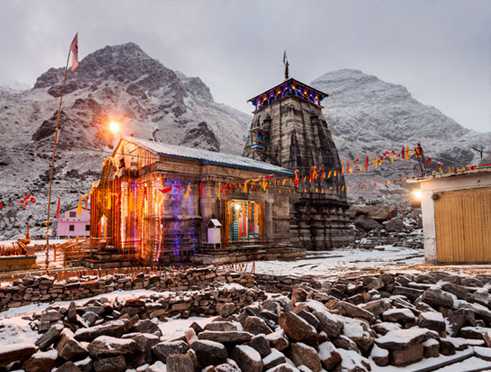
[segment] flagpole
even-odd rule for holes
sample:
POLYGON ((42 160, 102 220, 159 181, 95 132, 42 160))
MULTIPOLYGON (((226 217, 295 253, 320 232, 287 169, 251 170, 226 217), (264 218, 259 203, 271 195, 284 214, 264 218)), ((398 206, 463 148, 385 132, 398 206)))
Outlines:
POLYGON ((63 101, 63 97, 65 84, 67 79, 68 71, 68 67, 70 59, 71 51, 71 45, 70 45, 67 57, 61 89, 61 93, 56 117, 56 122, 54 135, 52 139, 52 154, 49 165, 48 185, 47 206, 46 234, 46 257, 45 261, 46 267, 46 271, 48 271, 49 263, 49 246, 50 224, 51 202, 52 188, 52 184, 54 176, 54 168, 56 159, 57 147, 58 142, 61 128, 61 112, 63 101))

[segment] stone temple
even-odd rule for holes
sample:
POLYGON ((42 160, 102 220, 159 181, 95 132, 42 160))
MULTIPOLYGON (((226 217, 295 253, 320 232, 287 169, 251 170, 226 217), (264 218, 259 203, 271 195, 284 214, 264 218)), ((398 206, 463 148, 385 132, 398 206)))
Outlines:
POLYGON ((289 77, 286 69, 285 81, 250 99, 254 107, 253 117, 247 141, 243 152, 244 156, 281 166, 296 171, 301 183, 308 179, 309 192, 298 192, 292 199, 290 222, 292 237, 306 249, 319 250, 345 246, 353 240, 353 232, 349 225, 350 220, 346 213, 348 206, 344 176, 344 170, 326 120, 322 112, 321 101, 329 95, 289 77), (314 177, 314 181, 310 180, 313 168, 318 174, 322 172, 323 176, 314 177))

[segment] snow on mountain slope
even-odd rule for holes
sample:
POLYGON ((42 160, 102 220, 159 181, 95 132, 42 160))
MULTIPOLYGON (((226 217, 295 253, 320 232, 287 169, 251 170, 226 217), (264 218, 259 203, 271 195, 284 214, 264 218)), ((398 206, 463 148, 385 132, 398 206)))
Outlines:
MULTIPOLYGON (((491 133, 479 133, 465 128, 433 107, 425 105, 414 99, 405 87, 383 81, 374 76, 366 74, 358 70, 343 69, 324 74, 311 83, 314 87, 329 94, 328 98, 323 101, 324 112, 341 156, 346 159, 354 159, 357 154, 373 156, 387 150, 399 151, 404 144, 414 148, 417 143, 422 143, 426 155, 449 166, 461 166, 478 161, 478 155, 470 147, 480 143, 490 150, 491 146, 491 133)), ((377 169, 372 169, 367 173, 359 173, 347 176, 348 195, 353 201, 360 197, 371 200, 384 200, 388 202, 403 202, 407 199, 404 178, 414 176, 416 166, 415 161, 408 162, 400 161, 393 164, 385 164, 377 169)))
POLYGON ((471 150, 471 146, 479 143, 491 148, 491 133, 479 133, 463 127, 452 119, 446 116, 434 107, 425 105, 414 99, 405 87, 383 81, 374 76, 366 74, 358 70, 344 69, 327 73, 314 80, 311 84, 316 88, 326 92, 330 95, 324 102, 324 112, 333 131, 338 150, 346 157, 358 154, 381 152, 386 149, 400 150, 401 146, 407 144, 413 147, 419 142, 430 156, 437 160, 441 160, 448 165, 462 165, 475 161, 476 153, 471 150))
MULTIPOLYGON (((170 143, 232 153, 241 153, 250 118, 249 115, 214 101, 209 88, 197 77, 190 77, 167 68, 158 61, 150 57, 135 43, 128 43, 120 45, 107 46, 90 54, 81 60, 79 68, 75 73, 69 72, 64 91, 62 124, 53 195, 53 209, 57 196, 61 197, 64 209, 75 206, 80 195, 88 191, 91 183, 98 177, 103 159, 111 150, 108 146, 112 141, 106 129, 108 120, 115 119, 122 122, 122 135, 130 135, 170 143)), ((17 236, 24 228, 25 222, 30 222, 34 236, 42 232, 42 223, 46 215, 47 171, 51 147, 51 139, 55 124, 55 115, 62 88, 63 68, 50 68, 37 79, 33 89, 26 91, 18 91, 0 88, 0 199, 4 205, 0 210, 0 236, 7 237, 17 236), (16 204, 25 193, 36 195, 37 201, 24 209, 16 204)))

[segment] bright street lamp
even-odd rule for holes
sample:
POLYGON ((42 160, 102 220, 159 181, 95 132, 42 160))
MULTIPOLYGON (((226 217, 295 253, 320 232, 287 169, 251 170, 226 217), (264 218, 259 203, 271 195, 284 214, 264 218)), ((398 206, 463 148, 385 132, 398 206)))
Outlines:
POLYGON ((120 123, 116 121, 113 120, 109 122, 108 127, 109 131, 115 136, 118 135, 121 129, 120 127, 120 123))

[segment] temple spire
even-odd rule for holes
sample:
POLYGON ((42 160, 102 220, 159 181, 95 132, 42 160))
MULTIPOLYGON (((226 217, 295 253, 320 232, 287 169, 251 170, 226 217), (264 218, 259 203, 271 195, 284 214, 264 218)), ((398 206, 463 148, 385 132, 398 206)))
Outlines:
POLYGON ((289 78, 289 63, 287 57, 286 50, 284 50, 283 58, 284 70, 285 80, 288 80, 289 78))

